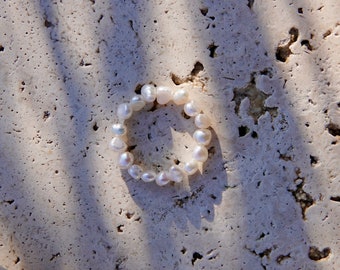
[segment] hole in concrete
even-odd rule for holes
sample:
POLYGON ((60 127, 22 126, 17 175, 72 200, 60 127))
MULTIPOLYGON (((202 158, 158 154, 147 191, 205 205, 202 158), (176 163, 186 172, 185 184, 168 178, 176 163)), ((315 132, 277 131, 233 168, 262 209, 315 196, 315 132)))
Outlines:
POLYGON ((184 111, 184 109, 181 113, 182 116, 186 119, 190 119, 191 117, 187 115, 184 111))
POLYGON ((58 253, 54 254, 53 253, 50 259, 50 261, 52 261, 61 256, 60 253, 59 251, 58 253))
POLYGON ((204 16, 206 16, 208 12, 208 8, 206 7, 204 7, 200 9, 201 14, 204 16))
POLYGON ((131 219, 134 215, 134 213, 133 212, 129 213, 131 212, 127 212, 126 215, 127 219, 131 219))
POLYGON ((251 134, 251 137, 255 139, 259 138, 258 137, 258 136, 257 132, 253 131, 251 134))
POLYGON ((240 126, 238 129, 239 133, 239 137, 243 137, 244 136, 249 132, 249 128, 246 126, 240 126))
POLYGON ((286 46, 279 46, 276 51, 276 54, 275 55, 277 60, 282 62, 286 62, 291 53, 292 53, 289 47, 289 45, 284 45, 286 46))
POLYGON ((120 225, 118 226, 117 227, 117 232, 122 233, 123 231, 123 229, 124 225, 120 225))
POLYGON ((137 84, 137 86, 135 88, 134 92, 139 95, 140 93, 141 95, 141 89, 143 85, 139 84, 137 84))
POLYGON ((216 152, 216 151, 214 146, 210 146, 212 147, 209 147, 208 151, 209 157, 210 159, 216 152))
POLYGON ((250 107, 249 105, 248 113, 254 120, 255 124, 257 124, 259 118, 267 112, 269 112, 272 118, 276 117, 278 113, 278 107, 265 107, 265 101, 270 95, 266 94, 257 88, 255 82, 254 73, 252 78, 248 85, 242 88, 236 88, 233 90, 234 96, 232 101, 235 101, 235 114, 239 114, 240 105, 243 99, 248 98, 250 102, 250 107))
POLYGON ((280 255, 276 258, 276 262, 279 264, 283 263, 281 262, 287 259, 291 258, 290 253, 286 254, 288 255, 280 255))
POLYGON ((290 45, 295 42, 297 41, 299 34, 299 30, 297 28, 293 27, 289 30, 289 34, 291 35, 290 38, 290 42, 289 46, 290 45))
POLYGON ((299 7, 301 8, 298 8, 298 12, 299 14, 303 14, 303 8, 299 7))
POLYGON ((248 0, 248 3, 247 5, 251 10, 254 4, 255 0, 248 0))
POLYGON ((46 28, 53 27, 54 26, 51 22, 46 19, 45 18, 44 25, 46 28))
POLYGON ((184 83, 186 80, 181 78, 178 76, 172 73, 171 74, 171 78, 175 85, 179 85, 184 83))
POLYGON ((193 255, 191 262, 192 262, 192 265, 194 265, 196 261, 201 259, 204 257, 202 255, 197 252, 194 252, 193 255))
POLYGON ((270 259, 270 254, 272 250, 271 248, 269 248, 265 249, 262 253, 261 251, 258 255, 262 258, 265 256, 269 259, 270 259))
POLYGON ((45 121, 50 117, 50 112, 48 111, 44 111, 43 118, 44 122, 45 121))
POLYGON ((331 30, 327 30, 323 35, 324 40, 327 36, 331 35, 332 31, 331 30))
POLYGON ((134 150, 137 146, 138 145, 130 145, 129 147, 128 145, 127 151, 129 151, 129 152, 134 150))
POLYGON ((93 126, 93 130, 96 131, 99 129, 98 124, 97 126, 97 122, 95 122, 93 126))
POLYGON ((315 166, 317 164, 319 159, 318 158, 318 157, 310 155, 310 162, 311 166, 315 166))
POLYGON ((305 211, 306 213, 307 208, 308 208, 314 204, 314 201, 311 195, 304 191, 303 188, 305 179, 298 176, 294 181, 295 182, 302 182, 297 185, 295 190, 289 190, 292 194, 297 202, 299 203, 301 208, 302 214, 303 219, 306 220, 305 211))
POLYGON ((312 51, 313 49, 313 48, 308 40, 302 40, 301 42, 301 46, 306 46, 308 50, 312 51))
POLYGON ((191 72, 191 76, 197 76, 199 72, 203 71, 204 69, 204 68, 203 64, 198 61, 197 61, 194 66, 193 70, 191 72))
POLYGON ((4 47, 0 44, 0 52, 3 52, 4 51, 4 47))
POLYGON ((329 247, 325 248, 321 251, 317 248, 317 247, 313 246, 309 248, 308 256, 311 260, 318 261, 327 257, 328 257, 331 252, 331 249, 329 247))
POLYGON ((14 262, 16 264, 18 264, 20 262, 20 258, 18 257, 17 257, 14 262))
POLYGON ((276 52, 276 58, 277 60, 282 62, 286 62, 288 58, 292 53, 292 52, 290 49, 290 45, 295 42, 297 41, 299 35, 299 31, 297 28, 293 27, 289 30, 290 38, 290 39, 288 43, 287 44, 278 46, 276 52))
POLYGON ((210 50, 209 57, 213 58, 217 57, 216 50, 218 47, 218 46, 213 43, 212 44, 211 43, 208 47, 209 52, 210 50))
POLYGON ((340 196, 331 196, 330 199, 331 200, 336 202, 340 202, 340 196))
POLYGON ((101 14, 97 21, 99 23, 100 23, 104 16, 102 15, 104 14, 101 14))
POLYGON ((181 253, 184 254, 185 254, 187 250, 184 246, 181 250, 181 253))
POLYGON ((331 134, 333 136, 340 136, 340 127, 337 125, 333 123, 329 123, 331 124, 328 124, 326 128, 328 129, 329 134, 331 134))

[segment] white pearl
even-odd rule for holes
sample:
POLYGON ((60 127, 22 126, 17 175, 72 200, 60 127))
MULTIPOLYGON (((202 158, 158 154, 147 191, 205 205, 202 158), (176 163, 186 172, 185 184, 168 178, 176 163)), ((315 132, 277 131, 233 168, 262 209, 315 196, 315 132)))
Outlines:
POLYGON ((112 126, 112 130, 115 135, 118 136, 122 136, 126 134, 127 130, 126 126, 122 124, 118 123, 117 124, 113 124, 112 126))
POLYGON ((120 137, 116 137, 112 139, 110 143, 110 147, 111 147, 113 151, 118 152, 123 152, 127 149, 127 145, 120 137))
POLYGON ((129 152, 125 152, 121 154, 119 158, 119 162, 118 163, 121 169, 128 169, 133 163, 134 159, 133 155, 129 152))
POLYGON ((170 88, 168 87, 163 86, 159 86, 156 88, 157 94, 157 102, 162 105, 168 103, 172 98, 172 92, 170 88))
POLYGON ((193 156, 192 154, 194 160, 201 162, 205 162, 207 160, 208 156, 208 150, 206 149, 207 148, 201 145, 199 145, 195 147, 193 151, 193 156))
POLYGON ((141 166, 137 165, 132 165, 128 170, 129 175, 133 178, 133 179, 138 180, 140 179, 143 173, 143 170, 141 166))
POLYGON ((152 102, 156 99, 157 93, 156 89, 153 85, 149 84, 145 84, 141 89, 141 94, 144 100, 144 101, 148 102, 152 102))
POLYGON ((208 145, 210 143, 212 135, 210 130, 206 129, 199 129, 195 131, 193 135, 194 140, 200 145, 208 145))
POLYGON ((131 107, 128 103, 123 103, 119 105, 117 111, 118 118, 121 120, 124 120, 130 118, 133 112, 132 108, 131 107))
POLYGON ((157 185, 162 186, 163 186, 170 182, 170 177, 168 172, 163 171, 161 172, 157 175, 155 182, 156 180, 157 185))
POLYGON ((137 96, 132 97, 130 101, 131 106, 134 112, 135 111, 140 111, 144 107, 146 103, 145 102, 140 95, 135 95, 137 96))
POLYGON ((155 172, 150 170, 151 171, 147 171, 145 172, 141 175, 141 179, 145 182, 150 182, 154 181, 156 177, 156 173, 155 172))
POLYGON ((178 166, 176 165, 172 166, 171 166, 169 170, 171 180, 177 183, 182 182, 185 178, 186 180, 187 176, 183 170, 178 166))
POLYGON ((176 91, 175 92, 173 95, 173 100, 176 105, 180 105, 184 104, 188 101, 189 97, 189 96, 188 92, 184 89, 180 89, 176 91))
POLYGON ((195 125, 199 128, 206 128, 210 127, 211 123, 209 118, 204 114, 200 113, 202 114, 198 114, 195 118, 195 125))
POLYGON ((188 162, 184 165, 184 170, 188 175, 192 175, 195 174, 198 169, 198 164, 196 160, 192 160, 188 162))
POLYGON ((184 111, 188 116, 192 117, 198 115, 200 113, 200 109, 197 107, 196 102, 192 101, 189 102, 184 105, 184 111))

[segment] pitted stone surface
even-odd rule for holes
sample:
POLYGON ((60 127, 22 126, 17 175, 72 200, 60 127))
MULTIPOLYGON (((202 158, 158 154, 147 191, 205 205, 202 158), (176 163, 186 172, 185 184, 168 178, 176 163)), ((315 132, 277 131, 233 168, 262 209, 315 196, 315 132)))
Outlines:
MULTIPOLYGON (((0 269, 282 269, 340 269, 339 201, 340 191, 340 56, 340 4, 338 0, 298 1, 174 1, 52 1, 2 1, 0 14, 0 269), (147 83, 185 89, 211 119, 213 130, 208 162, 186 183, 163 187, 135 180, 117 167, 117 156, 108 148, 112 137, 111 126, 117 119, 116 111, 119 104, 129 101, 147 83)), ((130 150, 138 161, 155 169, 168 167, 189 157, 194 146, 191 136, 195 128, 192 119, 186 119, 180 106, 171 103, 167 106, 150 104, 127 122, 130 150)))

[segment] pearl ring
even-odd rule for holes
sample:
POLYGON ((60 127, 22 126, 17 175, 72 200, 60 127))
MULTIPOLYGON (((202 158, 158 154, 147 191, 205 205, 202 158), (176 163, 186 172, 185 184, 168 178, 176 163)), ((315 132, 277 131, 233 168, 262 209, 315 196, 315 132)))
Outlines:
POLYGON ((199 108, 195 101, 189 99, 189 93, 184 89, 179 89, 173 92, 169 87, 161 86, 155 86, 150 84, 146 84, 141 89, 141 94, 133 96, 129 103, 123 103, 118 106, 117 111, 119 122, 112 125, 112 130, 114 134, 114 138, 110 141, 110 146, 113 151, 119 153, 118 164, 121 169, 125 169, 132 178, 137 180, 141 179, 145 182, 151 182, 155 181, 159 186, 164 186, 170 182, 179 183, 196 173, 200 165, 206 161, 208 157, 208 152, 207 147, 211 140, 212 134, 209 129, 211 125, 209 118, 199 108), (162 105, 172 101, 177 105, 184 105, 184 111, 186 115, 194 118, 195 125, 198 129, 193 134, 193 138, 196 143, 192 153, 192 159, 181 166, 176 164, 172 166, 166 171, 156 172, 152 170, 144 169, 139 165, 135 164, 133 154, 128 151, 127 138, 127 128, 124 122, 132 116, 133 112, 142 110, 146 104, 156 101, 162 105))

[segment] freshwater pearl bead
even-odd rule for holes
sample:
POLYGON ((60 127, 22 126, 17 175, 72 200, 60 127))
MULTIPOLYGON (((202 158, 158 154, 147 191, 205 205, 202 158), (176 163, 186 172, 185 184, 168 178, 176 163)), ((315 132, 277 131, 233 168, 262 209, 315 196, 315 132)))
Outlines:
POLYGON ((133 111, 131 107, 128 103, 123 103, 118 106, 117 113, 118 117, 120 120, 124 120, 130 118, 133 112, 133 111))
POLYGON ((198 165, 197 161, 193 159, 194 160, 192 160, 188 162, 184 165, 184 170, 188 175, 192 175, 196 173, 198 169, 198 165))
POLYGON ((187 103, 184 106, 184 111, 188 116, 192 117, 198 115, 200 112, 200 110, 194 101, 191 101, 187 103))
POLYGON ((110 143, 110 147, 111 147, 113 151, 118 152, 123 152, 127 149, 127 145, 120 137, 116 137, 112 139, 110 143))
POLYGON ((201 113, 199 114, 195 117, 195 125, 199 128, 206 128, 210 127, 211 123, 209 118, 204 114, 201 113))
POLYGON ((170 167, 169 172, 171 180, 177 183, 181 182, 188 177, 187 176, 185 173, 179 166, 175 165, 170 167))
POLYGON ((145 182, 150 182, 154 181, 156 177, 156 173, 155 172, 150 170, 151 171, 147 171, 145 172, 141 175, 141 179, 145 182))
POLYGON ((193 135, 194 140, 200 145, 208 145, 210 143, 212 135, 210 130, 206 129, 198 129, 200 130, 196 130, 193 135))
POLYGON ((157 97, 157 93, 156 89, 153 85, 149 84, 145 84, 141 89, 141 94, 145 102, 151 102, 155 101, 156 97, 157 97))
POLYGON ((175 92, 173 95, 173 100, 176 105, 180 105, 184 104, 188 102, 189 96, 188 92, 184 89, 180 89, 176 91, 175 92))
POLYGON ((205 162, 207 160, 208 156, 208 150, 206 149, 207 148, 201 145, 199 145, 194 148, 192 157, 197 161, 201 162, 205 162))
POLYGON ((132 165, 128 170, 129 175, 133 178, 133 179, 138 180, 140 179, 143 173, 143 170, 141 166, 137 165, 132 165))
POLYGON ((163 186, 169 183, 170 181, 170 177, 168 172, 163 171, 161 172, 157 175, 155 180, 157 185, 162 186, 163 186))
POLYGON ((135 95, 137 96, 132 97, 130 101, 130 104, 134 112, 135 111, 139 111, 144 107, 146 103, 145 102, 140 95, 135 95))
POLYGON ((116 123, 118 124, 113 124, 112 126, 112 130, 115 135, 118 136, 124 136, 126 134, 127 130, 126 126, 120 123, 116 123))
POLYGON ((163 86, 159 86, 156 88, 157 94, 157 102, 162 105, 163 105, 169 102, 172 98, 172 92, 170 88, 168 87, 163 86))
POLYGON ((119 162, 118 163, 121 169, 128 169, 133 163, 134 159, 133 155, 129 152, 125 152, 121 154, 119 158, 119 162))

